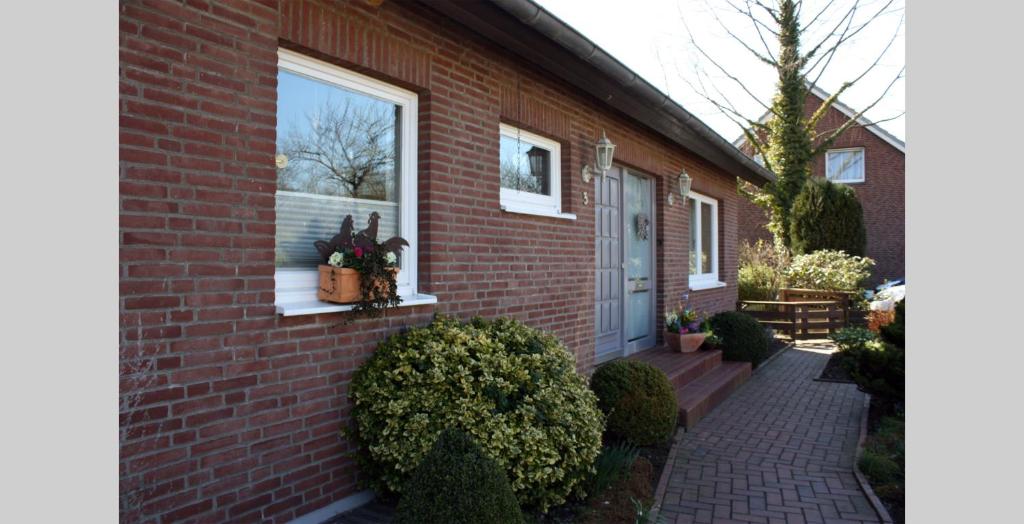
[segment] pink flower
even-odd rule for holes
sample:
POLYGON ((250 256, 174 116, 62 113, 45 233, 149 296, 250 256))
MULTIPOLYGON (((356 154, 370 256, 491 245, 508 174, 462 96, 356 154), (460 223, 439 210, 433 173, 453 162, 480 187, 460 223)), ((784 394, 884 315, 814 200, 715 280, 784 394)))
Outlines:
POLYGON ((363 249, 360 247, 355 247, 354 250, 354 255, 358 258, 362 258, 363 254, 363 249))

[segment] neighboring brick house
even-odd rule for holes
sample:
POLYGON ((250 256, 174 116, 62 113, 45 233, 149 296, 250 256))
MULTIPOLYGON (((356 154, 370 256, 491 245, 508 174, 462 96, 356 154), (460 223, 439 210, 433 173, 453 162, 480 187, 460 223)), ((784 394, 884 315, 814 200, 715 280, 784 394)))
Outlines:
MULTIPOLYGON (((813 176, 823 177, 826 173, 826 161, 831 165, 831 180, 851 185, 862 205, 867 236, 866 255, 877 262, 869 285, 876 285, 887 279, 905 278, 905 143, 862 116, 855 125, 844 132, 831 147, 828 153, 815 158, 812 168, 813 176)), ((740 241, 754 242, 758 239, 770 240, 771 236, 765 227, 768 219, 762 209, 743 199, 740 205, 740 241)), ((856 111, 837 100, 819 124, 818 131, 834 130, 856 115, 856 111)), ((830 94, 815 86, 808 96, 805 111, 809 117, 830 94)), ((752 152, 742 137, 733 143, 748 153, 752 152)))
POLYGON ((736 300, 737 176, 759 184, 772 175, 611 57, 529 0, 496 0, 492 2, 257 0, 125 0, 120 3, 120 347, 122 379, 121 470, 123 520, 150 522, 283 522, 352 504, 360 498, 351 443, 338 435, 350 412, 346 391, 354 371, 386 336, 442 313, 461 317, 510 315, 554 334, 575 354, 579 371, 589 373, 597 361, 622 356, 659 343, 660 313, 690 289, 690 304, 708 311, 731 310, 736 300), (346 307, 316 302, 314 238, 330 237, 344 213, 354 213, 360 227, 371 209, 382 213, 382 226, 409 239, 399 283, 406 303, 381 318, 347 321, 346 307), (290 141, 311 140, 337 116, 331 111, 348 111, 346 134, 360 150, 343 158, 384 154, 368 185, 340 188, 290 141), (614 169, 585 184, 584 165, 594 165, 594 145, 603 130, 616 145, 614 169), (694 278, 689 278, 690 212, 696 204, 698 258, 694 278), (693 178, 693 199, 684 207, 679 197, 679 175, 685 171, 693 178), (650 224, 649 236, 622 238, 642 217, 650 224), (530 160, 543 160, 536 171, 522 171, 524 143, 530 160))

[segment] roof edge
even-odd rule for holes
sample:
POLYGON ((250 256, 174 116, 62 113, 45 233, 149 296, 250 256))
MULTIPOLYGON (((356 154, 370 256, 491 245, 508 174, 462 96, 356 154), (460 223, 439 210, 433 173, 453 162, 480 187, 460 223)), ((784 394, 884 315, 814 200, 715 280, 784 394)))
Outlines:
MULTIPOLYGON (((510 21, 535 31, 576 60, 604 83, 615 86, 618 96, 608 94, 596 95, 599 100, 685 148, 726 172, 759 185, 776 180, 774 174, 761 166, 700 120, 615 58, 563 21, 531 0, 491 0, 488 4, 495 7, 503 16, 510 16, 510 21)), ((470 12, 474 2, 463 3, 438 0, 419 0, 497 43, 502 44, 494 35, 503 29, 477 12, 470 12)), ((596 88, 579 78, 572 79, 559 75, 565 80, 592 94, 596 88)), ((514 49, 508 45, 510 51, 532 61, 538 57, 527 56, 535 50, 514 49)), ((551 70, 560 68, 538 63, 538 66, 551 70)), ((539 57, 541 62, 552 57, 539 57)))

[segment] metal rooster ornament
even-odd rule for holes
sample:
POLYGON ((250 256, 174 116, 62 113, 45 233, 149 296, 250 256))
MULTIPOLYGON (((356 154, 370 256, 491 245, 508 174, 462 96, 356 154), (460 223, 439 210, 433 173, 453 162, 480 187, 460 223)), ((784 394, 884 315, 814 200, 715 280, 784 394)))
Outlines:
MULTIPOLYGON (((356 247, 363 249, 374 249, 378 244, 376 239, 379 227, 380 215, 375 211, 370 213, 367 227, 353 235, 353 219, 351 215, 346 215, 342 222, 340 232, 328 241, 318 240, 313 243, 325 263, 334 252, 345 252, 356 247)), ((398 236, 394 236, 379 244, 384 251, 398 254, 404 247, 408 247, 409 243, 405 239, 398 236)))

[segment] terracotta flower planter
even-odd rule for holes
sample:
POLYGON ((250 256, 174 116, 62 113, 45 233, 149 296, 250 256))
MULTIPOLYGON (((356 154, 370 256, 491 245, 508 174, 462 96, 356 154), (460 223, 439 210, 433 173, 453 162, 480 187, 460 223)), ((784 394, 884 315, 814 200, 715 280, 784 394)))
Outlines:
MULTIPOLYGON (((361 281, 361 275, 357 270, 350 268, 339 268, 327 265, 319 265, 319 285, 317 293, 317 298, 324 301, 345 304, 358 302, 362 300, 361 281)), ((381 292, 386 292, 387 282, 380 281, 375 288, 381 292)), ((399 269, 395 268, 390 270, 397 276, 399 269)))
POLYGON ((706 337, 706 333, 702 332, 682 334, 678 333, 674 333, 666 331, 664 335, 667 344, 672 351, 686 353, 697 351, 703 343, 706 337))

